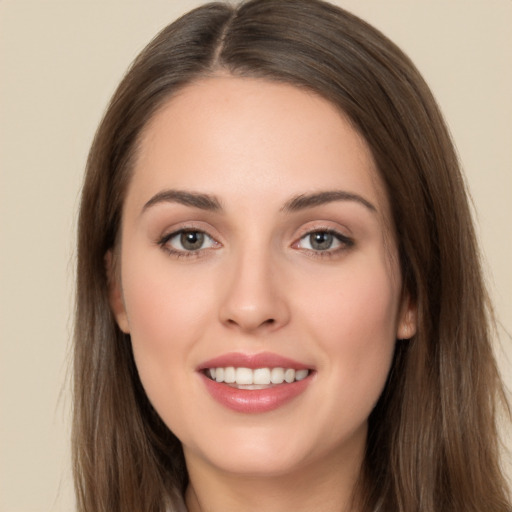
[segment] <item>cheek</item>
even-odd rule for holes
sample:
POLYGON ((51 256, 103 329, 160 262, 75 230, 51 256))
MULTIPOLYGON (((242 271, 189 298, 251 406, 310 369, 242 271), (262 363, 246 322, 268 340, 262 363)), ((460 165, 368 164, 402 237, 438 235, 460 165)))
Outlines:
POLYGON ((147 341, 160 340, 163 336, 169 344, 170 333, 193 335, 203 316, 200 312, 207 311, 211 307, 208 302, 209 294, 204 291, 211 284, 196 273, 171 263, 163 252, 154 250, 143 249, 139 250, 133 243, 130 256, 123 260, 122 272, 123 294, 132 336, 153 333, 150 337, 143 336, 147 341))
POLYGON ((335 337, 338 332, 347 341, 358 338, 365 333, 368 339, 395 337, 397 315, 400 293, 400 283, 392 278, 392 274, 384 265, 375 263, 371 261, 359 261, 354 265, 347 265, 347 268, 324 276, 312 275, 313 283, 308 283, 309 293, 302 292, 302 307, 311 314, 303 314, 312 319, 326 332, 335 337))
POLYGON ((331 378, 338 388, 339 395, 344 400, 359 400, 371 409, 381 393, 389 371, 396 341, 397 317, 400 293, 400 283, 394 280, 386 265, 374 263, 370 261, 361 262, 334 275, 320 287, 321 280, 317 279, 314 291, 301 303, 302 317, 307 320, 305 327, 311 336, 316 339, 324 354, 323 365, 330 370, 331 378), (347 388, 352 392, 347 394, 347 388))
POLYGON ((139 262, 134 257, 123 270, 123 289, 134 355, 140 377, 149 395, 152 389, 158 391, 160 384, 167 381, 185 366, 191 348, 198 342, 213 311, 209 293, 205 293, 205 281, 187 279, 186 273, 172 272, 166 261, 139 262))

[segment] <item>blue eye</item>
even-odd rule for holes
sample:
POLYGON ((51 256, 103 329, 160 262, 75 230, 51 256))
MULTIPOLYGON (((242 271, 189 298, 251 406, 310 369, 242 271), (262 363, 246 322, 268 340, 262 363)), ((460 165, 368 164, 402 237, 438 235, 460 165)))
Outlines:
POLYGON ((172 253, 179 253, 194 252, 215 247, 219 244, 216 241, 204 232, 197 230, 184 229, 167 235, 159 242, 161 246, 165 248, 172 253))

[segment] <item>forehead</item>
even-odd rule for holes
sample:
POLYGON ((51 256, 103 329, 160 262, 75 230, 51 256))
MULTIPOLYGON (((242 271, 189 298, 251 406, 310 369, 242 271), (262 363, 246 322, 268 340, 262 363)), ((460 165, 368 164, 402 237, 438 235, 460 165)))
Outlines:
POLYGON ((158 192, 162 188, 193 189, 222 197, 233 192, 249 201, 256 193, 277 196, 276 191, 280 191, 283 197, 318 190, 343 188, 350 192, 362 193, 381 205, 382 214, 387 212, 387 202, 382 184, 370 151, 365 141, 342 112, 329 102, 318 95, 291 85, 250 78, 220 76, 202 80, 187 86, 167 101, 146 126, 141 136, 130 192, 136 191, 141 201, 158 192))

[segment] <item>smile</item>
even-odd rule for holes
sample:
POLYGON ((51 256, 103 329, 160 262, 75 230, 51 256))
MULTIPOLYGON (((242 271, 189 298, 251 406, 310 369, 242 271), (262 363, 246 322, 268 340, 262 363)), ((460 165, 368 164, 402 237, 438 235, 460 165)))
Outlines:
POLYGON ((279 367, 267 367, 254 369, 243 367, 237 367, 229 366, 223 367, 209 368, 205 370, 205 375, 216 382, 227 384, 238 389, 247 389, 251 390, 260 389, 264 389, 276 385, 286 383, 290 384, 305 379, 311 372, 307 369, 298 369, 279 367))
POLYGON ((263 413, 273 411, 299 399, 306 394, 308 389, 314 383, 317 372, 314 366, 272 353, 266 352, 257 354, 229 353, 204 362, 196 369, 208 393, 214 401, 223 407, 239 413, 263 413))

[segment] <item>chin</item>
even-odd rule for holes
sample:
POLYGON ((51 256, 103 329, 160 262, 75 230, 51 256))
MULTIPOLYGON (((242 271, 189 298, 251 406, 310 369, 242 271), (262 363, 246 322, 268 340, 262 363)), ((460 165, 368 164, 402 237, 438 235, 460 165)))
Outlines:
POLYGON ((294 432, 287 429, 257 427, 225 430, 222 437, 216 436, 216 442, 211 442, 213 438, 206 439, 192 448, 184 447, 187 463, 193 463, 200 459, 210 467, 227 474, 251 478, 274 478, 291 476, 300 477, 300 473, 316 468, 315 473, 349 461, 356 462, 358 468, 364 452, 367 428, 365 423, 346 435, 332 436, 332 432, 324 432, 318 436, 308 436, 309 432, 296 428, 294 432))
POLYGON ((207 457, 206 461, 211 466, 224 473, 235 475, 241 477, 258 478, 283 477, 295 473, 308 464, 303 457, 297 456, 290 456, 290 454, 277 453, 270 450, 255 450, 243 448, 239 450, 235 448, 225 451, 230 453, 216 454, 204 454, 203 457, 207 457))

